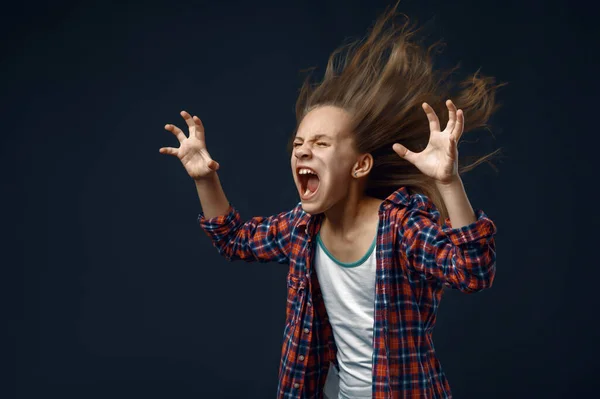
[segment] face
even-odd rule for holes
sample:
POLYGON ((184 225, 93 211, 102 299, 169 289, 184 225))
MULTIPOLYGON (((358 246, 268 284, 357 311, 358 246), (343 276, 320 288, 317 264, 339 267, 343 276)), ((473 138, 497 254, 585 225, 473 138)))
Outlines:
POLYGON ((358 155, 353 146, 353 139, 349 131, 350 116, 347 112, 339 108, 331 106, 323 106, 312 110, 302 120, 294 140, 291 158, 291 166, 295 183, 300 195, 303 209, 310 214, 316 214, 324 212, 343 199, 347 197, 348 189, 351 183, 353 167, 356 163, 358 155), (308 168, 311 173, 305 174, 308 168))

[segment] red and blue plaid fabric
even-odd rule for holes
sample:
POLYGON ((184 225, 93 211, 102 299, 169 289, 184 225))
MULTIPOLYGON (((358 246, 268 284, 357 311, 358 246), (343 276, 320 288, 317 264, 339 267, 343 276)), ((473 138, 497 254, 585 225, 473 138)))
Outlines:
MULTIPOLYGON (((495 225, 482 210, 475 210, 477 220, 470 225, 453 229, 448 218, 441 224, 439 213, 432 202, 422 194, 412 194, 403 186, 387 198, 380 206, 376 253, 377 263, 375 297, 372 386, 373 398, 451 398, 450 388, 435 353, 432 337, 438 307, 445 285, 470 294, 492 286, 495 274, 495 225)), ((227 214, 207 219, 200 213, 198 222, 222 256, 229 260, 288 263, 290 268, 287 278, 287 306, 279 373, 277 399, 291 398, 306 399, 323 398, 323 388, 331 361, 337 368, 336 347, 314 268, 315 238, 323 220, 323 214, 311 215, 304 212, 299 202, 292 210, 268 217, 254 217, 243 223, 238 212, 231 204, 227 214)))

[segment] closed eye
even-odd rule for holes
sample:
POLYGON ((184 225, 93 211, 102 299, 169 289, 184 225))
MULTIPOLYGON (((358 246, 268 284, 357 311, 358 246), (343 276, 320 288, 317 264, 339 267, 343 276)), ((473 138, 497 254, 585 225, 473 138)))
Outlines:
MULTIPOLYGON (((328 144, 324 142, 317 142, 316 145, 323 146, 327 146, 328 144)), ((296 148, 298 146, 302 145, 302 143, 293 143, 293 147, 296 148)))

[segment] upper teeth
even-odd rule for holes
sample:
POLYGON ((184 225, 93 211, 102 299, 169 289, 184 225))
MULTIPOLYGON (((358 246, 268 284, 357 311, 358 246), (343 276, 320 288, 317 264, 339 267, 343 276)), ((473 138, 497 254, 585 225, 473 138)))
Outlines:
POLYGON ((316 173, 309 169, 300 169, 298 173, 302 175, 305 174, 315 174, 316 176, 316 173))

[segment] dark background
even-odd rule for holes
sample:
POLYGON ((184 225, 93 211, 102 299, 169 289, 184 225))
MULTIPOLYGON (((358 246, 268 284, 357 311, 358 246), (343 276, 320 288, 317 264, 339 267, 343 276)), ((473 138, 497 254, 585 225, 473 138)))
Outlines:
MULTIPOLYGON (((295 124, 293 104, 303 76, 299 71, 316 65, 319 78, 329 53, 346 39, 363 35, 388 1, 213 2, 154 1, 145 3, 87 2, 17 3, 3 10, 0 22, 2 133, 1 157, 4 236, 2 261, 6 347, 2 398, 274 398, 284 322, 287 265, 230 262, 221 259, 195 221, 201 208, 192 182, 177 159, 158 153, 160 146, 176 146, 177 140, 162 128, 167 122, 185 126, 178 114, 182 108, 203 118, 210 153, 221 165, 220 175, 227 196, 245 217, 282 212, 298 202, 284 145, 295 124)), ((442 66, 461 62, 464 73, 480 70, 509 84, 497 93, 503 106, 493 118, 494 139, 488 134, 465 134, 465 151, 505 148, 498 172, 484 165, 462 177, 473 206, 484 210, 497 223, 497 276, 493 288, 473 296, 448 291, 441 307, 434 337, 438 354, 456 398, 571 398, 590 393, 597 384, 596 303, 598 257, 597 178, 597 25, 594 11, 562 1, 405 1, 399 8, 426 27, 432 40, 443 39, 449 44, 439 59, 442 66)))

